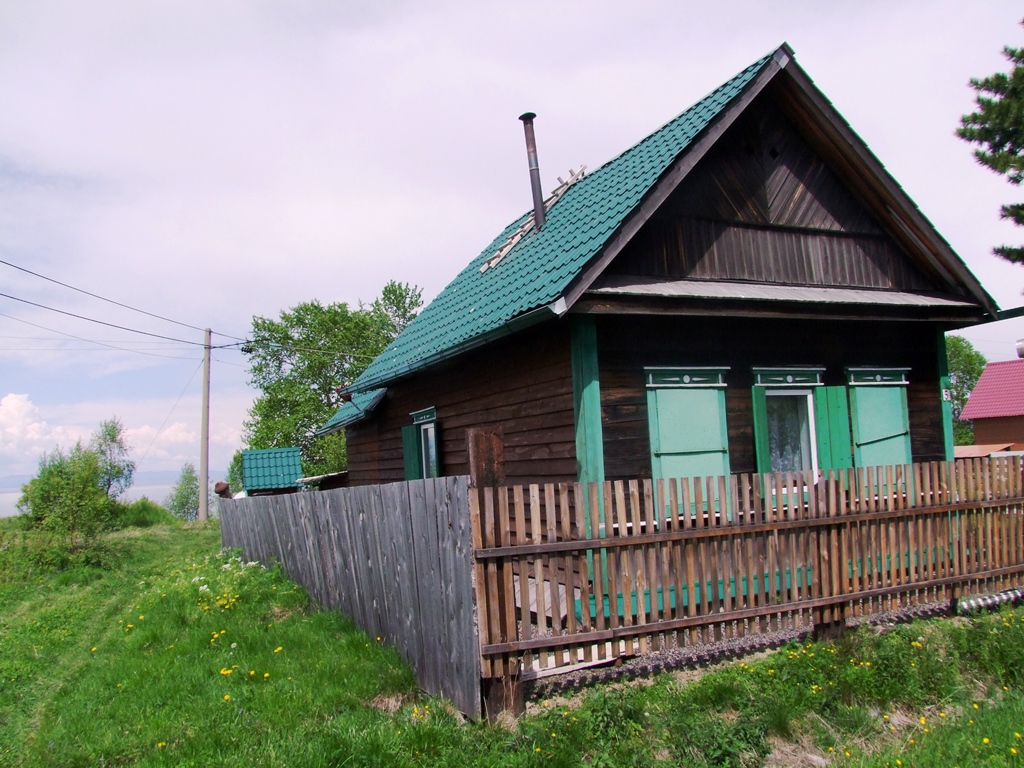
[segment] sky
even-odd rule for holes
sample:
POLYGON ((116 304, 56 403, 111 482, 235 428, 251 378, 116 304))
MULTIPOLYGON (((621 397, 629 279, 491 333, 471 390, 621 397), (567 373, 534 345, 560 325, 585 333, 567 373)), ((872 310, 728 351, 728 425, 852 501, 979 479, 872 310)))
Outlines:
MULTIPOLYGON (((534 111, 544 190, 582 164, 595 169, 785 40, 807 72, 1004 309, 1024 305, 1024 269, 993 257, 993 245, 1024 242, 1024 233, 998 218, 999 205, 1019 200, 1019 191, 972 159, 972 148, 953 135, 961 116, 974 107, 969 78, 1007 70, 1002 46, 1024 44, 1019 4, 1008 2, 690 2, 683 0, 544 2, 313 0, 155 0, 93 1, 0 0, 0 259, 51 280, 0 263, 0 298, 0 476, 34 473, 41 453, 88 438, 102 420, 115 416, 123 422, 139 471, 172 471, 199 457, 202 328, 213 328, 213 345, 229 345, 247 336, 254 316, 273 317, 302 301, 369 303, 390 279, 419 285, 429 300, 507 224, 532 206, 520 113, 534 111), (54 280, 174 321, 160 320, 63 287, 54 280), (62 314, 56 310, 164 337, 146 336, 62 314)), ((214 471, 226 469, 254 396, 239 348, 223 346, 212 354, 210 462, 214 471)), ((990 360, 1013 359, 1024 318, 963 331, 990 360)))

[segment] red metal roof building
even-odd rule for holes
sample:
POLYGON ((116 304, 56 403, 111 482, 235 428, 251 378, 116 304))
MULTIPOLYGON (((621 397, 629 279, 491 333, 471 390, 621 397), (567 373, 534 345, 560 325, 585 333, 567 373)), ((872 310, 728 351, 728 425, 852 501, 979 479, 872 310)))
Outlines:
POLYGON ((998 444, 1011 444, 1014 450, 1024 449, 1024 359, 988 363, 970 397, 960 418, 974 421, 975 442, 979 445, 998 444))

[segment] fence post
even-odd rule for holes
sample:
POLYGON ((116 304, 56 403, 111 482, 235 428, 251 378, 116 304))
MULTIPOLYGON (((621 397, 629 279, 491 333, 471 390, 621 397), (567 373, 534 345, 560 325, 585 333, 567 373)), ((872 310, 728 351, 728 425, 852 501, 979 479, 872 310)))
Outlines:
MULTIPOLYGON (((490 429, 478 428, 468 428, 466 436, 471 488, 497 488, 505 484, 502 429, 498 427, 490 429)), ((523 690, 517 663, 508 666, 508 675, 481 679, 481 691, 485 716, 492 722, 504 712, 510 710, 516 715, 525 712, 525 703, 523 690)), ((478 624, 488 621, 486 616, 477 615, 478 624)), ((482 610, 478 604, 477 611, 482 610)))

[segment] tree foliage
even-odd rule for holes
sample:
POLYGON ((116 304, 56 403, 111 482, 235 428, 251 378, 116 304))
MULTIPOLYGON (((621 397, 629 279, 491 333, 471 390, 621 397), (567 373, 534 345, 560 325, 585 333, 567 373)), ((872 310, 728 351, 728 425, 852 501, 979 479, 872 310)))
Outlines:
POLYGON ((954 439, 956 445, 974 445, 973 423, 969 421, 961 421, 960 416, 964 409, 969 397, 985 367, 987 360, 966 338, 954 335, 946 335, 946 349, 951 390, 954 439))
POLYGON ((228 468, 226 481, 230 488, 232 495, 244 491, 244 487, 242 465, 242 454, 241 450, 236 450, 232 457, 228 468))
POLYGON ((98 430, 91 436, 90 447, 98 454, 101 472, 100 484, 108 498, 117 499, 132 485, 136 465, 129 455, 130 451, 122 422, 115 416, 101 422, 98 430))
POLYGON ((315 474, 344 470, 347 464, 343 434, 317 437, 315 433, 342 404, 336 388, 350 384, 414 317, 422 304, 420 288, 391 280, 369 307, 360 304, 355 310, 344 303, 321 304, 317 299, 281 312, 278 320, 254 316, 251 339, 243 349, 249 360, 250 383, 261 392, 249 410, 244 436, 249 448, 270 448, 298 446, 302 454, 304 473, 315 474))
POLYGON ((170 494, 164 503, 164 507, 175 516, 187 521, 191 521, 197 519, 199 508, 199 480, 194 465, 187 461, 182 467, 178 480, 172 488, 170 494))
MULTIPOLYGON (((974 154, 978 162, 1005 176, 1012 185, 1019 186, 1024 180, 1024 49, 1006 46, 1003 53, 1012 66, 1009 72, 1000 72, 984 78, 971 78, 970 85, 976 93, 976 111, 962 117, 956 134, 967 142, 980 145, 974 154)), ((1013 203, 1001 206, 1001 218, 1012 220, 1017 226, 1024 225, 1024 203, 1013 203)), ((994 249, 995 254, 1014 263, 1024 263, 1024 246, 1001 246, 994 249)))
POLYGON ((52 532, 67 549, 74 551, 89 545, 106 524, 112 503, 103 489, 103 471, 99 454, 79 442, 66 454, 60 447, 41 457, 37 476, 24 486, 17 508, 28 517, 29 526, 52 532))

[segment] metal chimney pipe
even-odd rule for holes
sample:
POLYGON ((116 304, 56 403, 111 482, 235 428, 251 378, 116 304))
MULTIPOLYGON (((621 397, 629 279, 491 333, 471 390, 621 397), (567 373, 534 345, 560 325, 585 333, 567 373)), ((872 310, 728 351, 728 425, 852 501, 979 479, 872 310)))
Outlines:
POLYGON ((536 113, 528 112, 521 115, 519 119, 523 122, 527 149, 529 167, 534 210, 534 220, 536 229, 540 229, 545 222, 546 216, 541 185, 533 121, 536 113))

